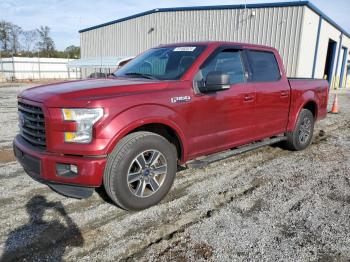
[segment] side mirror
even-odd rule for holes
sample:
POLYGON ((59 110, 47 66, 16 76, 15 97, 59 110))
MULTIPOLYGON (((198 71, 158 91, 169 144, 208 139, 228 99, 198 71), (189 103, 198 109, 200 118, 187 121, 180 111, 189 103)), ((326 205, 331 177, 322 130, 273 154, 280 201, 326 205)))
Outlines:
POLYGON ((220 71, 213 71, 208 73, 206 79, 205 78, 205 83, 203 87, 201 89, 202 92, 213 92, 218 91, 225 90, 230 88, 230 76, 227 74, 223 73, 220 71))

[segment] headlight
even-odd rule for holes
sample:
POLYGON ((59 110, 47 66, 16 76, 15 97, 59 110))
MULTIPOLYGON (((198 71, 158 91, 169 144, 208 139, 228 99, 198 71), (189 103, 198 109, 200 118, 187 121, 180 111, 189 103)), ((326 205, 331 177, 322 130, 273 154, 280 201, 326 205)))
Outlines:
POLYGON ((75 121, 77 124, 77 128, 76 132, 64 132, 64 138, 65 142, 88 143, 90 143, 92 139, 92 130, 93 126, 103 115, 103 108, 94 108, 90 109, 84 108, 75 108, 73 109, 62 109, 63 119, 67 121, 75 121))

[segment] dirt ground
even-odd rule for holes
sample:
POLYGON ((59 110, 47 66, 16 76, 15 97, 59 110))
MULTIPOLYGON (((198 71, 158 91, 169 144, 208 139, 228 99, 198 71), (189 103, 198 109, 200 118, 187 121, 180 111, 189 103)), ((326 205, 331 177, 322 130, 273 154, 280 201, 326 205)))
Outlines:
POLYGON ((304 151, 290 152, 275 146, 267 147, 212 164, 202 169, 189 169, 179 172, 169 195, 158 205, 142 212, 126 212, 105 201, 96 192, 90 199, 80 200, 65 198, 29 178, 11 156, 11 142, 17 130, 16 93, 28 86, 0 87, 0 115, 1 119, 0 160, 0 261, 46 261, 99 261, 103 260, 114 261, 120 260, 133 261, 206 261, 273 261, 277 260, 300 261, 349 261, 350 257, 350 91, 339 92, 340 114, 332 115, 317 124, 312 145, 304 151))

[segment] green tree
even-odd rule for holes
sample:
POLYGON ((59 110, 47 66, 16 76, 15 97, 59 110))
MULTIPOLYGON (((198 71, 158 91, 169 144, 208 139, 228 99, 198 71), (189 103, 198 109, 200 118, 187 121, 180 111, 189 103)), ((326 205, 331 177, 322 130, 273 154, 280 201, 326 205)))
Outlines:
POLYGON ((68 58, 80 58, 80 47, 72 45, 70 46, 68 46, 65 50, 66 55, 67 53, 68 58))

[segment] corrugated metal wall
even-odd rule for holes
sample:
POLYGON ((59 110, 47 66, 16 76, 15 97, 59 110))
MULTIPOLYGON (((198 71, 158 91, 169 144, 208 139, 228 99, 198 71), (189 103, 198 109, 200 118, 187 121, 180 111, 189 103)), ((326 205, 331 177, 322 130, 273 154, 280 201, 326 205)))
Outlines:
POLYGON ((112 56, 135 55, 149 48, 162 44, 176 42, 218 40, 243 42, 273 46, 279 50, 283 58, 288 76, 296 76, 296 68, 299 50, 300 33, 304 7, 302 6, 296 6, 294 7, 278 7, 246 9, 203 10, 187 11, 159 12, 140 17, 95 29, 81 33, 81 52, 83 58, 105 56, 112 56))

